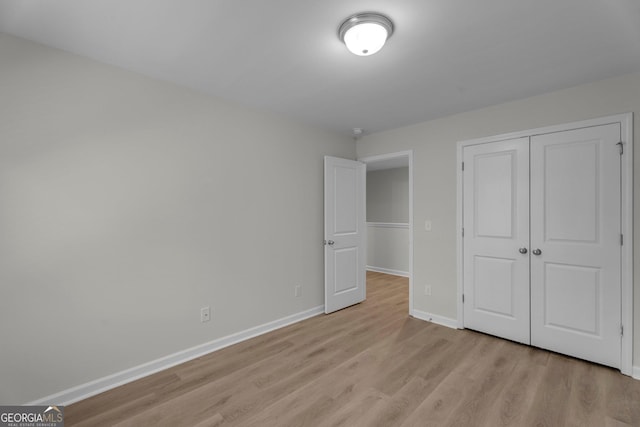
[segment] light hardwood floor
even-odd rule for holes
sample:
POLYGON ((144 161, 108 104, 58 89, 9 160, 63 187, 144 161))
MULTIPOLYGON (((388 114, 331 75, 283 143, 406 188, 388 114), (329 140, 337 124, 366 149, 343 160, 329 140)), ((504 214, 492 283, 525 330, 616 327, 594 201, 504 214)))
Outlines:
POLYGON ((406 279, 378 273, 368 273, 367 299, 364 303, 329 315, 321 315, 208 355, 66 407, 65 422, 70 426, 351 426, 640 426, 640 383, 612 369, 470 331, 458 331, 408 317, 408 287, 406 279))

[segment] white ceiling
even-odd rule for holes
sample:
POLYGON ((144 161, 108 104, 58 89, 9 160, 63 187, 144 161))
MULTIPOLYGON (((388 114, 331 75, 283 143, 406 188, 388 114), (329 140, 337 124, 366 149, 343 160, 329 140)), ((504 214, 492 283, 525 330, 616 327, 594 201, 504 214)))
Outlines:
POLYGON ((0 0, 0 31, 30 39, 154 77, 184 85, 241 104, 280 113, 322 127, 348 133, 355 127, 364 128, 366 134, 640 70, 640 0, 627 0, 231 0, 0 0), (397 30, 380 53, 369 57, 358 57, 349 53, 336 36, 338 25, 350 14, 370 10, 386 13, 394 22, 397 30))

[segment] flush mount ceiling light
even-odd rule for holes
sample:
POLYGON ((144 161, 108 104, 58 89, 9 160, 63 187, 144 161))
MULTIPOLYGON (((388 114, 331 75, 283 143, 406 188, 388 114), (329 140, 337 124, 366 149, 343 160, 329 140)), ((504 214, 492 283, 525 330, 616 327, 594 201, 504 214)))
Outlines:
POLYGON ((379 51, 384 45, 387 39, 392 35, 394 28, 392 21, 387 17, 378 13, 368 12, 353 15, 346 19, 340 26, 338 32, 339 39, 344 42, 348 49, 353 53, 360 56, 367 56, 372 55, 379 51))

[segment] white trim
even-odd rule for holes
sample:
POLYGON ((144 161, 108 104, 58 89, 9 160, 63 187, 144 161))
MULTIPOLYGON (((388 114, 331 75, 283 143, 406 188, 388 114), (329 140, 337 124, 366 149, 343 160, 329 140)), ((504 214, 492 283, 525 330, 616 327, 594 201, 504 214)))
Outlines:
POLYGON ((368 227, 379 228, 392 228, 405 229, 409 229, 409 223, 394 223, 374 222, 368 222, 366 223, 368 227))
MULTIPOLYGON (((507 140, 541 135, 565 131, 604 125, 618 123, 622 123, 624 128, 627 122, 632 117, 632 113, 624 113, 615 115, 595 118, 586 120, 538 128, 529 129, 510 133, 471 139, 458 142, 458 147, 465 146, 482 144, 492 142, 497 142, 507 140)), ((632 127, 627 127, 628 131, 632 127)))
POLYGON ((458 329, 458 320, 450 318, 425 312, 420 310, 414 309, 413 317, 425 321, 435 323, 442 326, 448 327, 454 329, 458 329))
MULTIPOLYGON (((633 267, 634 263, 633 256, 633 242, 634 238, 633 223, 633 126, 633 113, 619 115, 621 126, 621 136, 624 150, 621 163, 621 171, 622 175, 621 186, 622 207, 621 212, 621 229, 625 243, 622 248, 621 269, 622 302, 621 309, 622 325, 624 325, 624 334, 622 338, 621 359, 621 373, 632 376, 633 368, 633 328, 634 322, 633 267)), ((640 376, 633 375, 639 380, 640 376)))
POLYGON ((621 303, 621 321, 624 326, 624 334, 622 338, 620 372, 626 375, 637 375, 632 365, 633 361, 633 227, 633 113, 625 113, 582 121, 569 123, 493 136, 457 142, 457 225, 456 230, 457 252, 457 323, 459 328, 464 328, 463 306, 462 302, 463 286, 463 264, 462 215, 463 209, 462 166, 462 149, 467 146, 570 130, 616 123, 620 123, 622 139, 624 144, 624 153, 621 164, 622 184, 621 192, 622 198, 622 206, 621 229, 627 243, 622 248, 621 271, 622 298, 621 303))
POLYGON ((398 270, 372 266, 367 265, 366 267, 367 271, 369 271, 388 274, 398 276, 405 277, 409 278, 410 276, 409 272, 398 270))
POLYGON ((412 315, 413 311, 413 296, 414 294, 413 289, 414 281, 413 277, 414 253, 414 174, 413 151, 408 151, 409 165, 409 310, 409 315, 412 315))
POLYGON ((640 366, 634 366, 633 368, 633 372, 632 377, 637 380, 640 380, 640 366))
POLYGON ((47 404, 68 405, 136 380, 194 359, 235 344, 309 318, 324 313, 324 306, 320 306, 298 313, 211 341, 134 367, 42 398, 31 402, 25 405, 42 405, 47 404))
POLYGON ((413 160, 413 150, 397 152, 360 158, 357 160, 366 163, 401 157, 408 157, 409 187, 409 277, 409 315, 413 315, 414 297, 413 287, 414 244, 414 183, 413 160))
POLYGON ((464 269, 463 262, 463 236, 462 232, 463 228, 463 175, 462 167, 463 161, 463 147, 466 145, 462 142, 457 142, 456 167, 457 172, 456 195, 457 204, 456 211, 456 220, 455 239, 456 239, 457 295, 456 299, 457 303, 457 329, 464 329, 464 307, 462 301, 464 289, 463 288, 464 278, 463 273, 464 269))

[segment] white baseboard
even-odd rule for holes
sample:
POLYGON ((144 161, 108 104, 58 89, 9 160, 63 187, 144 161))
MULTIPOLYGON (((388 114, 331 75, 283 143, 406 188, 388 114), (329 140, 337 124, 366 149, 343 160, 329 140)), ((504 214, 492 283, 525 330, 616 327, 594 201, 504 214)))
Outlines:
POLYGON ((449 328, 458 329, 458 324, 457 320, 442 316, 433 314, 418 310, 414 309, 412 312, 412 316, 418 319, 438 324, 449 328))
POLYGON ((272 331, 320 314, 324 312, 324 306, 320 306, 273 321, 187 349, 172 354, 117 373, 44 397, 25 405, 43 405, 47 404, 68 405, 144 377, 194 359, 229 346, 272 331))
POLYGON ((632 377, 637 380, 640 380, 640 366, 634 366, 633 369, 632 373, 632 377))
POLYGON ((410 226, 409 223, 396 223, 374 222, 367 222, 366 226, 376 228, 392 228, 409 229, 410 226))
POLYGON ((408 272, 398 270, 390 269, 379 267, 371 266, 367 265, 366 268, 367 271, 377 272, 404 277, 408 277, 410 276, 408 272))

